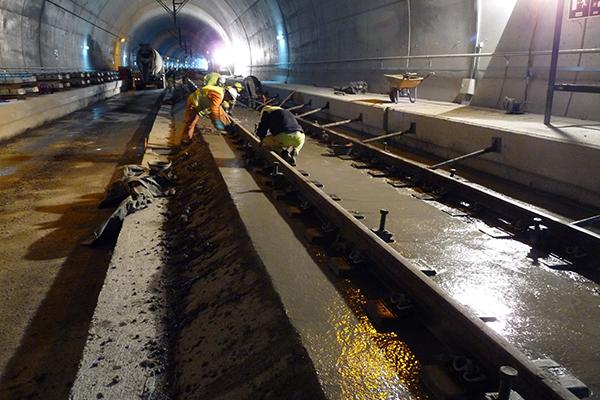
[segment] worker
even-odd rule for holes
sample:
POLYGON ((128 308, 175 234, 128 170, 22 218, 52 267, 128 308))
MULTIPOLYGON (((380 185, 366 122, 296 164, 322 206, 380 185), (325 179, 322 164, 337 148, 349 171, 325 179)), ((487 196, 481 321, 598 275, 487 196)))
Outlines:
MULTIPOLYGON (((238 99, 234 99, 230 101, 223 101, 222 106, 225 111, 230 115, 232 115, 233 109, 234 109, 238 99)), ((238 94, 241 94, 243 90, 243 85, 239 82, 234 82, 232 86, 225 86, 226 90, 231 89, 229 88, 234 88, 238 94)))
POLYGON ((256 132, 261 141, 262 145, 273 150, 279 150, 280 155, 291 165, 295 166, 297 157, 305 142, 305 135, 302 128, 297 121, 293 114, 289 111, 278 106, 265 106, 262 111, 261 119, 256 132), (270 135, 266 134, 270 131, 270 135))
POLYGON ((239 92, 237 93, 241 93, 243 90, 243 85, 239 82, 235 81, 237 82, 234 82, 233 86, 236 90, 237 91, 239 92))
POLYGON ((226 89, 218 86, 209 85, 198 89, 189 96, 187 100, 184 116, 184 123, 182 129, 182 133, 183 143, 190 143, 193 137, 195 126, 200 117, 205 116, 209 116, 215 128, 222 131, 228 129, 232 122, 221 106, 224 100, 231 101, 238 97, 237 91, 233 88, 226 89))
POLYGON ((175 88, 175 70, 173 69, 168 69, 165 75, 166 83, 166 87, 168 92, 172 92, 175 88))
POLYGON ((219 84, 221 80, 221 83, 225 81, 220 79, 222 78, 221 76, 218 72, 214 71, 205 75, 205 76, 203 80, 203 86, 223 86, 219 84))
POLYGON ((255 108, 256 104, 256 100, 262 92, 262 85, 259 79, 254 76, 250 75, 243 79, 246 95, 248 98, 248 106, 251 108, 255 108))

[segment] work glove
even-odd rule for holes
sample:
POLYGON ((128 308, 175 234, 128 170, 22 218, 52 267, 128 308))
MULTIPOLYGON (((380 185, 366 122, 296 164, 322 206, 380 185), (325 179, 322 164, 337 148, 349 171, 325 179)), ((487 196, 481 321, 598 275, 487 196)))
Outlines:
POLYGON ((214 122, 214 125, 217 130, 225 130, 225 126, 223 122, 218 120, 214 122))

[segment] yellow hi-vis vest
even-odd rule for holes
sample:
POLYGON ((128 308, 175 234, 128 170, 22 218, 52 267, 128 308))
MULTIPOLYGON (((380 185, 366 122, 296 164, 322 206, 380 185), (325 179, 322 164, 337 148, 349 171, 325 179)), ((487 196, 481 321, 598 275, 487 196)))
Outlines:
POLYGON ((218 86, 208 85, 198 89, 190 95, 192 104, 197 111, 201 115, 206 115, 210 110, 211 104, 211 100, 208 95, 211 92, 218 94, 222 101, 224 97, 224 88, 218 86))
POLYGON ((282 107, 278 106, 270 106, 268 105, 263 107, 261 114, 262 116, 262 113, 269 113, 276 110, 282 109, 282 107))
POLYGON ((205 86, 217 86, 218 84, 219 79, 221 76, 219 73, 215 72, 211 72, 204 77, 204 81, 203 82, 205 86))

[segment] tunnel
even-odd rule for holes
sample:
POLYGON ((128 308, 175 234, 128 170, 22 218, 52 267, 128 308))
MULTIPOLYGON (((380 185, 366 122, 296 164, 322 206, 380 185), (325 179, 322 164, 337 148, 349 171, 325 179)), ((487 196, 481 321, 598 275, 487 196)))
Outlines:
POLYGON ((589 0, 0 0, 0 399, 254 399, 551 400, 600 399, 600 155, 600 1, 589 0))
MULTIPOLYGON (((317 2, 307 1, 265 1, 255 2, 188 2, 181 8, 180 25, 190 46, 191 58, 199 59, 214 50, 222 50, 229 57, 233 53, 236 72, 245 75, 256 75, 261 79, 335 86, 351 80, 356 76, 368 81, 374 90, 382 91, 386 83, 379 72, 408 68, 422 72, 436 71, 436 75, 423 90, 423 95, 434 100, 451 101, 458 95, 461 79, 471 77, 474 62, 469 58, 441 58, 448 53, 467 54, 479 51, 487 53, 505 53, 509 55, 483 58, 477 67, 483 76, 477 88, 476 105, 500 108, 504 96, 513 97, 527 92, 531 111, 542 112, 544 107, 548 57, 529 58, 511 53, 546 50, 550 47, 554 23, 554 7, 533 0, 483 1, 379 1, 367 4, 348 2, 341 11, 336 1, 317 2)), ((3 27, 1 63, 4 67, 54 67, 111 68, 132 63, 137 43, 150 42, 168 57, 184 62, 185 55, 179 44, 178 34, 168 14, 157 1, 133 1, 126 4, 104 1, 82 3, 54 1, 12 1, 3 6, 3 27)), ((562 48, 594 47, 596 25, 580 23, 565 25, 562 48)), ((587 119, 592 117, 599 106, 597 98, 574 93, 571 100, 561 101, 559 114, 587 119)), ((576 59, 562 72, 570 79, 583 82, 593 80, 595 56, 591 54, 576 59)))

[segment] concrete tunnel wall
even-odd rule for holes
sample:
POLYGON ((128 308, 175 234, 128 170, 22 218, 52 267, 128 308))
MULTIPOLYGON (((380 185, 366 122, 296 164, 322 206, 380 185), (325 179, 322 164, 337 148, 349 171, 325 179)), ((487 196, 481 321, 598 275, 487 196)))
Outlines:
MULTIPOLYGON (((472 53, 475 46, 475 0, 319 0, 191 0, 181 11, 186 18, 195 18, 201 27, 210 26, 238 55, 237 72, 254 74, 264 79, 331 86, 347 84, 350 80, 367 80, 372 91, 385 92, 388 88, 382 73, 398 73, 407 69, 424 73, 434 70, 437 74, 421 87, 420 96, 427 99, 452 101, 458 93, 461 79, 470 76, 471 60, 464 58, 397 59, 393 56, 472 53)), ((0 0, 0 67, 28 67, 109 68, 129 63, 135 42, 155 40, 162 51, 178 58, 182 53, 166 32, 173 28, 167 14, 154 0, 0 0), (120 35, 129 38, 123 46, 118 41, 120 35), (64 11, 62 7, 84 18, 80 19, 64 11), (149 18, 162 13, 160 20, 149 18)), ((551 48, 555 1, 531 0, 482 0, 480 41, 484 43, 483 52, 546 50, 551 48)), ((474 105, 499 108, 504 97, 527 98, 530 112, 543 112, 549 56, 528 57, 498 57, 481 60, 474 105)), ((562 49, 600 48, 600 18, 572 21, 564 18, 562 49)), ((600 76, 600 54, 561 56, 559 80, 597 83, 600 76)), ((600 95, 557 93, 555 114, 588 119, 599 119, 600 95)))

